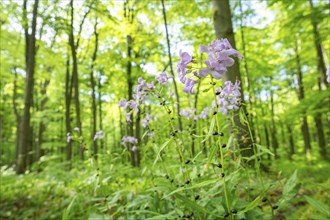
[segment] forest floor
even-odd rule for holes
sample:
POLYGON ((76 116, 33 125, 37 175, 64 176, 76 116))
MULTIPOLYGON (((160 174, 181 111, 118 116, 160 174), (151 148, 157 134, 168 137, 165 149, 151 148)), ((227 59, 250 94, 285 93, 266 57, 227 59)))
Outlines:
MULTIPOLYGON (((75 167, 69 171, 66 170, 63 163, 54 163, 52 158, 48 158, 49 161, 45 160, 36 165, 30 172, 24 175, 16 175, 12 169, 7 167, 2 167, 1 176, 0 219, 118 219, 116 218, 107 217, 117 213, 120 205, 129 206, 130 197, 134 197, 137 191, 144 188, 141 186, 136 186, 136 183, 143 185, 147 181, 153 181, 149 179, 142 180, 141 175, 145 169, 132 168, 128 165, 116 165, 115 170, 113 164, 106 166, 102 166, 100 171, 90 167, 83 164, 75 167), (117 199, 126 188, 133 193, 127 193, 126 198, 117 199), (95 192, 98 184, 103 184, 102 191, 95 192), (101 172, 104 178, 98 179, 99 172, 101 172), (120 171, 115 174, 107 175, 114 171, 120 171), (109 209, 111 202, 116 204, 109 209)), ((303 219, 318 219, 316 220, 328 219, 330 199, 330 163, 326 162, 319 162, 316 164, 309 164, 298 162, 280 161, 273 161, 269 172, 266 177, 279 182, 285 176, 290 176, 296 168, 298 171, 298 183, 295 189, 295 195, 290 201, 288 205, 275 211, 275 215, 272 219, 290 219, 294 220, 303 219)), ((281 196, 281 189, 269 195, 275 197, 281 196)))

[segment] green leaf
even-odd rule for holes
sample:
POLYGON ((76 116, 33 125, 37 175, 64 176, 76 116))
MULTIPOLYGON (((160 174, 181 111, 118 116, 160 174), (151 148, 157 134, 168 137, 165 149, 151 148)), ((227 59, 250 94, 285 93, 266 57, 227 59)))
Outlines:
POLYGON ((257 147, 261 152, 269 154, 273 156, 275 155, 266 147, 258 144, 255 144, 256 147, 257 145, 257 147))
POLYGON ((308 196, 304 196, 304 197, 309 204, 314 208, 320 212, 328 217, 329 215, 330 217, 330 214, 329 207, 325 204, 312 198, 308 196))
POLYGON ((197 188, 199 188, 209 185, 216 183, 219 180, 215 179, 212 179, 214 180, 209 180, 201 182, 202 183, 194 184, 193 186, 189 187, 181 187, 164 196, 163 199, 172 195, 179 192, 186 190, 197 188))
POLYGON ((218 149, 218 145, 216 144, 215 143, 211 149, 210 153, 208 157, 208 164, 211 162, 215 154, 217 149, 218 149))
POLYGON ((253 209, 259 205, 261 198, 259 195, 258 197, 257 197, 250 203, 246 206, 244 210, 241 211, 237 214, 241 214, 247 212, 248 212, 248 211, 253 209))
POLYGON ((201 143, 205 142, 210 137, 213 132, 213 131, 215 124, 215 117, 217 116, 213 117, 211 123, 210 122, 210 127, 207 135, 206 135, 205 139, 201 141, 201 143))
POLYGON ((166 141, 160 148, 158 152, 155 160, 153 164, 153 167, 155 165, 160 157, 160 154, 165 147, 173 140, 171 139, 170 139, 166 141))
POLYGON ((295 170, 295 171, 286 183, 283 189, 283 194, 284 196, 290 193, 296 185, 297 183, 297 170, 295 170))

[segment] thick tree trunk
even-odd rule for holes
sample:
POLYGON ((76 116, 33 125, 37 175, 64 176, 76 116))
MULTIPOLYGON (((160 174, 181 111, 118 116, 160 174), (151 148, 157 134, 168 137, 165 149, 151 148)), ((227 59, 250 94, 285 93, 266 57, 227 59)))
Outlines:
MULTIPOLYGON (((31 28, 32 30, 31 34, 26 42, 27 43, 26 47, 29 48, 25 51, 27 52, 26 57, 27 60, 26 65, 26 77, 24 97, 24 107, 21 125, 19 139, 18 155, 17 166, 17 170, 16 170, 18 174, 24 173, 26 169, 27 163, 27 150, 32 147, 28 146, 32 138, 30 133, 31 129, 30 120, 30 108, 32 105, 33 97, 34 75, 35 63, 36 45, 35 47, 36 41, 36 36, 37 14, 39 0, 35 0, 34 4, 33 13, 32 24, 31 28)), ((24 10, 26 14, 26 1, 24 1, 24 10)))
MULTIPOLYGON (((322 42, 321 37, 319 32, 318 23, 314 20, 314 16, 311 16, 311 22, 313 27, 314 43, 317 54, 317 69, 320 74, 319 77, 318 81, 319 85, 319 90, 322 90, 322 87, 326 89, 329 85, 326 80, 326 68, 322 51, 322 42)), ((317 135, 318 139, 319 151, 320 155, 325 159, 327 159, 326 145, 325 138, 322 121, 322 116, 319 112, 314 116, 314 120, 317 130, 317 135)), ((309 3, 312 11, 314 14, 314 8, 313 1, 309 0, 309 3)), ((329 128, 330 130, 330 117, 328 117, 328 122, 329 128)), ((330 116, 330 112, 326 113, 330 116)), ((330 135, 329 133, 329 137, 330 139, 330 135)))
POLYGON ((165 28, 166 34, 167 43, 168 51, 169 62, 171 73, 172 77, 173 75, 173 80, 174 90, 176 101, 176 109, 178 121, 179 130, 183 131, 182 130, 182 123, 180 115, 180 106, 179 95, 177 85, 175 78, 175 73, 174 75, 172 60, 170 42, 169 35, 167 25, 166 12, 164 2, 164 0, 161 0, 162 4, 163 14, 165 28))
MULTIPOLYGON (((214 26, 217 38, 219 39, 223 38, 227 38, 231 44, 234 49, 236 46, 234 35, 232 22, 231 17, 231 12, 229 2, 229 0, 222 0, 220 1, 216 0, 212 0, 213 4, 213 10, 214 26)), ((234 120, 235 125, 238 129, 237 135, 237 139, 241 148, 247 148, 252 142, 247 126, 241 123, 238 115, 235 115, 234 120), (242 141, 247 140, 249 141, 242 141)), ((235 64, 229 68, 226 74, 224 74, 223 81, 230 81, 234 83, 237 80, 241 81, 241 77, 239 69, 239 64, 237 58, 235 64)), ((249 156, 253 154, 253 149, 249 150, 243 151, 245 156, 249 156)), ((242 95, 242 102, 244 102, 244 92, 242 87, 241 93, 242 95)))
MULTIPOLYGON (((295 51, 295 56, 297 68, 298 88, 298 97, 299 101, 302 101, 304 98, 304 91, 303 78, 300 61, 300 56, 298 50, 298 43, 296 40, 295 51)), ((305 112, 303 112, 303 115, 301 119, 301 124, 302 122, 301 129, 304 140, 304 144, 305 152, 307 160, 309 160, 310 156, 311 146, 310 141, 310 137, 307 119, 305 112)))
MULTIPOLYGON (((90 80, 92 91, 91 97, 92 99, 92 140, 97 131, 97 110, 95 92, 95 86, 94 71, 94 67, 97 56, 98 44, 97 21, 96 23, 95 21, 94 30, 95 42, 95 46, 92 58, 91 70, 90 75, 90 80)), ((97 159, 98 149, 97 141, 93 141, 93 150, 94 158, 97 159)))

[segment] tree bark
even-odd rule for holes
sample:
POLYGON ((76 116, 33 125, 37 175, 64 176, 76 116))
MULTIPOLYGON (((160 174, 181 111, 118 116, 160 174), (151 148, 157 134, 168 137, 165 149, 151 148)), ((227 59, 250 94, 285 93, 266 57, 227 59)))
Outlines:
MULTIPOLYGON (((46 129, 46 126, 43 120, 39 122, 38 136, 38 140, 36 144, 36 151, 35 160, 38 161, 42 155, 42 148, 43 138, 43 134, 46 129)), ((41 98, 39 110, 41 112, 43 112, 45 108, 46 102, 47 104, 48 99, 46 95, 47 88, 51 80, 47 79, 42 83, 40 83, 40 88, 41 98)))
MULTIPOLYGON (((318 23, 314 20, 314 16, 311 16, 311 22, 313 27, 314 43, 317 55, 317 69, 320 74, 318 78, 319 89, 321 92, 322 88, 322 87, 326 89, 329 85, 326 80, 326 68, 322 51, 322 44, 321 37, 319 32, 318 23)), ((314 117, 315 127, 316 125, 317 131, 317 137, 319 148, 319 152, 322 158, 327 159, 326 145, 325 138, 322 121, 322 115, 318 112, 314 117)), ((315 10, 314 8, 313 1, 309 0, 309 2, 313 15, 315 10)), ((330 112, 328 112, 328 123, 330 129, 330 112)))
POLYGON ((162 4, 163 15, 165 28, 166 34, 167 43, 168 51, 169 62, 170 66, 171 74, 173 76, 173 80, 174 90, 176 101, 176 108, 177 116, 178 120, 179 130, 182 131, 182 123, 180 115, 180 103, 178 90, 177 86, 173 69, 172 59, 171 52, 170 42, 168 30, 167 25, 166 12, 164 2, 164 0, 161 0, 162 4))
MULTIPOLYGON (((79 45, 79 41, 78 39, 76 44, 75 45, 75 40, 73 31, 74 31, 73 23, 74 21, 74 13, 73 0, 70 1, 71 11, 71 17, 70 28, 69 41, 71 49, 72 61, 72 76, 73 80, 74 98, 75 107, 76 119, 76 126, 79 130, 78 132, 79 136, 82 136, 82 127, 80 111, 79 89, 78 65, 77 58, 77 49, 79 45)), ((79 143, 79 156, 82 161, 84 158, 84 148, 82 143, 79 143)), ((82 28, 81 24, 79 31, 80 32, 82 28)), ((79 39, 79 35, 78 38, 79 39)))
POLYGON ((290 150, 289 155, 289 159, 292 160, 292 156, 295 154, 295 150, 294 139, 292 129, 290 125, 288 124, 286 125, 287 129, 289 138, 289 146, 290 150))
MULTIPOLYGON (((26 169, 27 163, 27 151, 30 147, 28 146, 32 138, 30 131, 31 126, 30 125, 30 108, 32 105, 33 98, 34 76, 35 63, 36 47, 36 37, 37 13, 39 0, 35 0, 33 10, 32 26, 31 27, 32 31, 31 34, 26 41, 26 53, 27 51, 26 58, 26 77, 24 97, 24 108, 23 113, 19 138, 19 144, 18 151, 19 149, 17 164, 17 168, 16 172, 19 174, 23 173, 26 169)), ((23 7, 23 11, 27 12, 26 11, 26 1, 24 1, 23 7)))
MULTIPOLYGON (((227 38, 231 44, 234 49, 236 46, 234 35, 232 22, 231 17, 231 12, 229 2, 229 0, 222 0, 220 1, 216 0, 212 0, 213 4, 213 12, 214 26, 217 38, 219 39, 223 38, 227 38)), ((247 126, 241 123, 238 115, 234 115, 234 120, 235 126, 238 128, 237 137, 238 142, 241 148, 247 148, 252 142, 251 138, 249 134, 247 126)), ((230 81, 234 83, 237 80, 241 81, 241 77, 239 69, 239 64, 237 58, 234 65, 230 67, 224 75, 223 80, 226 81, 230 81)), ((249 150, 243 151, 245 156, 249 156, 253 154, 253 149, 249 150)), ((242 99, 242 104, 244 101, 244 92, 242 87, 241 91, 242 99)), ((241 106, 244 108, 244 105, 241 106)))
MULTIPOLYGON (((303 78, 300 61, 300 56, 298 50, 298 43, 296 40, 295 44, 296 43, 294 50, 295 50, 295 56, 297 68, 298 88, 298 97, 299 101, 302 101, 304 98, 304 91, 303 78)), ((305 152, 307 160, 309 160, 310 156, 311 147, 310 140, 309 128, 308 126, 307 117, 305 112, 303 112, 303 115, 301 119, 302 124, 301 126, 301 130, 304 140, 304 144, 305 152)))
MULTIPOLYGON (((272 144, 273 150, 275 157, 275 159, 278 158, 277 150, 279 146, 277 136, 277 132, 275 120, 274 102, 273 97, 273 92, 271 89, 270 93, 271 103, 271 120, 272 124, 271 128, 272 144)), ((271 77, 270 80, 272 80, 271 77)))
MULTIPOLYGON (((94 67, 97 56, 98 46, 98 40, 97 25, 97 21, 96 21, 94 26, 95 46, 92 58, 91 70, 90 75, 90 80, 92 91, 91 97, 92 99, 92 139, 94 139, 94 135, 96 134, 97 130, 97 110, 95 92, 95 86, 94 71, 94 67)), ((93 150, 94 158, 97 159, 98 149, 97 141, 95 139, 93 142, 93 150)))
MULTIPOLYGON (((65 97, 65 119, 66 133, 67 135, 71 134, 71 113, 70 109, 72 94, 72 76, 71 79, 71 84, 70 81, 70 63, 69 50, 68 52, 66 66, 66 70, 65 97)), ((67 141, 66 152, 66 159, 69 161, 73 160, 72 159, 72 143, 71 141, 67 141)))

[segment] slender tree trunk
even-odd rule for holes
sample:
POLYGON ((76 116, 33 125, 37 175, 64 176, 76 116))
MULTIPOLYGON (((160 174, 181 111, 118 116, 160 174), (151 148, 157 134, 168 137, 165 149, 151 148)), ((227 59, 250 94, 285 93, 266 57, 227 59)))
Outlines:
POLYGON ((275 157, 275 159, 278 158, 277 150, 279 146, 277 136, 277 132, 275 120, 274 102, 273 97, 273 92, 271 89, 270 93, 271 103, 271 120, 272 124, 271 128, 272 144, 273 150, 275 157))
POLYGON ((15 66, 13 69, 14 77, 13 94, 13 107, 16 119, 16 143, 15 160, 16 162, 18 158, 19 146, 19 140, 20 128, 21 118, 20 114, 18 110, 17 103, 17 71, 15 66))
POLYGON ((292 160, 292 156, 295 154, 295 150, 294 139, 292 129, 290 125, 288 124, 286 125, 287 129, 289 138, 289 149, 290 147, 289 159, 292 160))
MULTIPOLYGON (((80 110, 79 89, 78 65, 77 60, 77 52, 78 42, 77 40, 77 44, 75 44, 75 40, 73 31, 74 31, 73 23, 74 21, 74 13, 73 0, 70 1, 71 10, 71 14, 70 33, 69 39, 71 49, 72 59, 72 74, 73 80, 74 98, 76 118, 76 126, 79 130, 78 132, 79 136, 82 136, 82 128, 80 110)), ((84 158, 84 148, 82 144, 83 143, 80 143, 79 150, 79 156, 82 161, 84 158)))
MULTIPOLYGON (((100 76, 98 78, 98 106, 99 122, 99 127, 101 131, 103 131, 102 110, 102 94, 101 90, 102 86, 101 81, 101 76, 103 72, 103 70, 100 71, 100 76)), ((100 146, 102 150, 104 146, 104 141, 102 138, 100 141, 101 145, 100 143, 100 146)))
MULTIPOLYGON (((71 134, 71 114, 70 109, 72 94, 72 76, 71 79, 71 84, 70 81, 70 61, 69 52, 67 56, 66 69, 66 74, 65 93, 65 118, 66 134, 69 135, 71 134)), ((69 161, 73 160, 72 159, 72 143, 71 141, 67 141, 66 152, 66 159, 69 161)))
MULTIPOLYGON (((40 122, 39 123, 38 138, 37 138, 38 140, 36 144, 36 155, 35 159, 37 162, 42 155, 42 148, 43 138, 43 134, 46 129, 46 126, 44 122, 42 121, 40 122)), ((44 111, 46 103, 47 103, 48 99, 46 95, 47 88, 51 80, 47 79, 42 83, 40 83, 40 89, 41 97, 39 111, 42 112, 44 111)))
POLYGON ((180 106, 179 95, 177 86, 173 69, 172 59, 171 52, 170 42, 168 30, 167 25, 166 12, 164 2, 164 0, 161 0, 162 4, 163 14, 165 28, 166 34, 167 44, 168 50, 168 54, 170 66, 171 74, 173 77, 174 90, 176 101, 176 109, 178 121, 179 129, 180 130, 182 131, 182 123, 180 115, 180 106))
MULTIPOLYGON (((90 80, 92 91, 92 115, 92 138, 93 140, 95 133, 96 135, 97 130, 96 125, 97 127, 97 110, 95 92, 95 86, 94 71, 94 67, 97 56, 98 44, 97 21, 96 20, 94 27, 95 44, 95 48, 93 53, 92 60, 90 76, 90 80)), ((97 159, 98 149, 97 141, 93 141, 93 152, 95 159, 97 159)))
MULTIPOLYGON (((31 139, 32 139, 30 131, 31 127, 30 122, 30 108, 32 105, 33 97, 34 75, 35 66, 36 44, 36 36, 37 13, 39 0, 35 0, 33 10, 32 26, 31 27, 32 31, 31 34, 26 42, 29 43, 25 46, 28 48, 26 51, 27 52, 26 57, 27 61, 26 62, 26 79, 24 97, 24 107, 22 120, 21 125, 20 133, 19 146, 18 151, 19 149, 17 164, 17 173, 19 174, 23 173, 26 169, 27 163, 26 158, 27 160, 27 151, 30 147, 28 146, 31 139)), ((26 14, 26 1, 24 1, 24 10, 26 14)))
MULTIPOLYGON (((310 137, 307 119, 306 113, 304 111, 301 119, 302 125, 301 124, 301 129, 304 140, 304 144, 305 152, 307 160, 309 160, 310 156, 311 146, 310 141, 310 137)), ((295 56, 297 68, 298 88, 298 97, 299 101, 302 101, 304 98, 304 93, 303 78, 300 61, 300 56, 298 50, 298 43, 296 40, 295 51, 295 56)))
MULTIPOLYGON (((231 17, 231 12, 229 2, 229 0, 222 0, 220 1, 216 0, 212 0, 213 4, 213 12, 214 26, 217 38, 219 39, 223 38, 227 38, 231 44, 234 49, 236 46, 234 35, 232 22, 231 17)), ((241 148, 247 148, 252 142, 247 126, 241 123, 237 114, 234 117, 234 121, 235 125, 238 129, 237 136, 238 143, 241 148)), ((241 77, 239 69, 239 64, 237 58, 234 65, 230 67, 223 77, 224 81, 230 81, 234 83, 237 80, 241 81, 241 77)), ((245 156, 249 156, 253 155, 253 149, 244 151, 243 152, 245 156)), ((244 92, 242 87, 241 91, 242 97, 242 102, 244 102, 244 92)), ((245 108, 243 104, 241 108, 245 108)))

